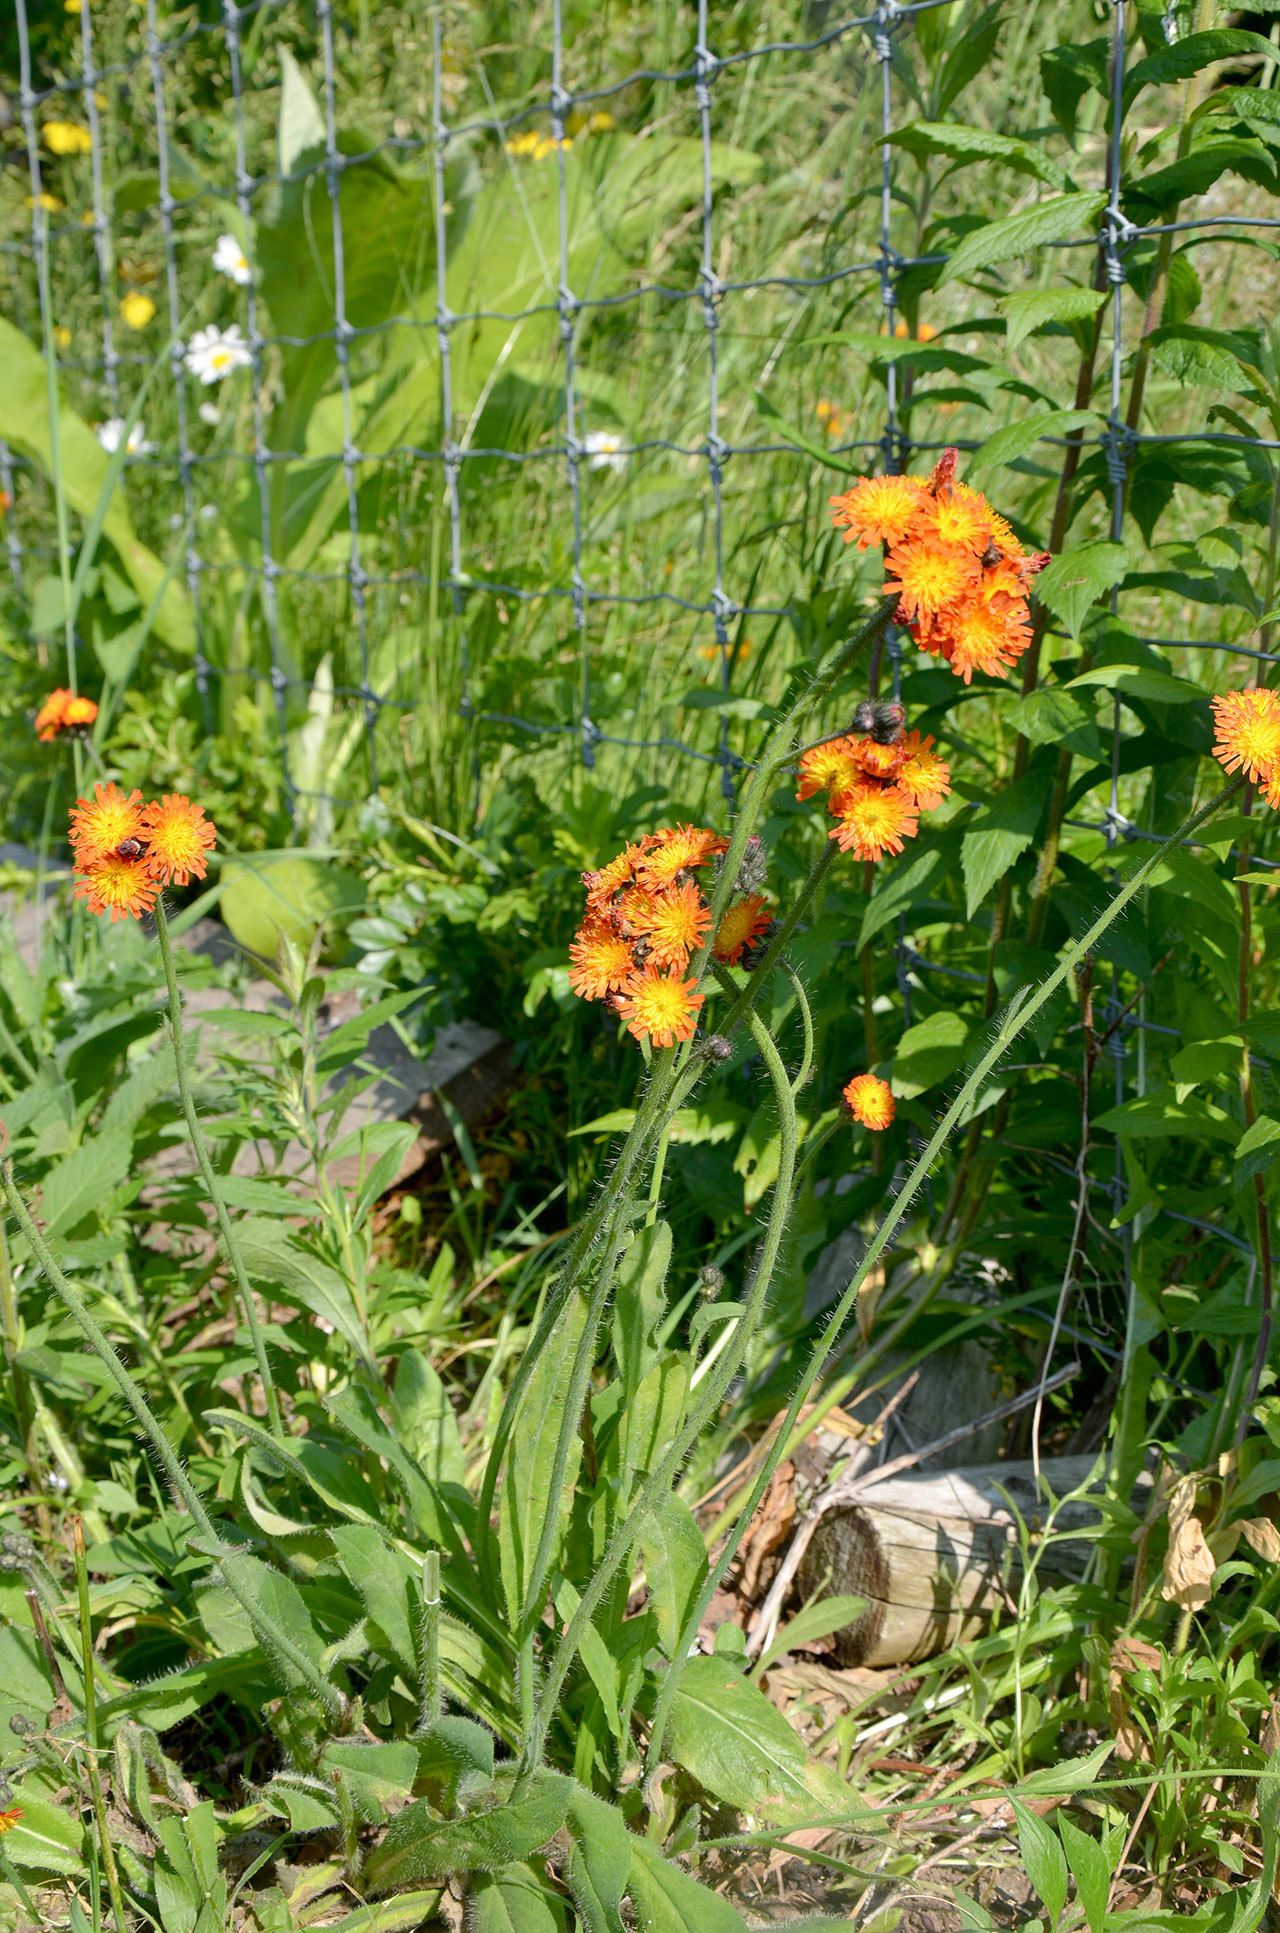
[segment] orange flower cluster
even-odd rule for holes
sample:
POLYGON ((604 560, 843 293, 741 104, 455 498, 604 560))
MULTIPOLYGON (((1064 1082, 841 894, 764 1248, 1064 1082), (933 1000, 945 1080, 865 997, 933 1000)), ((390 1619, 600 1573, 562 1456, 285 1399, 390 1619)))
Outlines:
POLYGON ((70 837, 79 881, 75 897, 84 897, 95 915, 109 914, 111 919, 138 918, 153 908, 157 893, 168 884, 184 885, 206 876, 207 856, 216 842, 216 829, 201 807, 183 795, 164 795, 159 801, 144 801, 137 788, 127 795, 113 782, 95 787, 93 799, 78 799, 70 814, 70 837))
POLYGON ((858 860, 871 861, 900 853, 906 840, 917 835, 919 812, 935 809, 950 790, 950 769, 935 749, 933 737, 901 730, 899 709, 885 707, 891 714, 887 731, 878 727, 868 734, 851 734, 825 742, 805 752, 799 761, 797 800, 802 802, 821 792, 827 792, 830 810, 839 823, 829 836, 858 860))
MULTIPOLYGON (((602 1001, 626 1020, 631 1035, 663 1048, 692 1037, 704 998, 693 980, 684 978, 691 956, 702 947, 710 931, 711 911, 695 876, 727 849, 728 841, 708 829, 684 825, 647 834, 597 871, 583 875, 587 895, 586 914, 570 946, 570 987, 580 998, 602 1001)), ((732 900, 715 935, 714 956, 729 966, 743 962, 771 924, 763 894, 750 892, 732 900)))
POLYGON ((34 727, 38 740, 49 743, 64 734, 87 731, 97 718, 99 707, 95 701, 64 688, 56 688, 44 700, 35 717, 34 727))
POLYGON ((1215 696, 1212 701, 1215 720, 1215 754, 1228 772, 1242 770, 1251 783, 1259 784, 1264 801, 1274 807, 1280 807, 1280 694, 1270 689, 1260 688, 1215 696))
POLYGON ((875 1074, 863 1073, 852 1078, 843 1089, 841 1098, 850 1116, 874 1132, 884 1131, 892 1122, 895 1114, 895 1101, 889 1084, 875 1074))
POLYGON ((17 1826, 23 1815, 23 1809, 15 1806, 0 1811, 0 1836, 6 1834, 17 1826))
POLYGON ((887 577, 883 590, 898 596, 897 618, 927 652, 940 657, 968 684, 975 671, 999 676, 1027 650, 1032 635, 1027 597, 1033 579, 1049 560, 1048 553, 1027 554, 1009 526, 980 493, 955 479, 957 451, 948 449, 929 476, 878 476, 861 479, 848 491, 831 499, 833 523, 862 548, 878 543, 885 546, 887 577))

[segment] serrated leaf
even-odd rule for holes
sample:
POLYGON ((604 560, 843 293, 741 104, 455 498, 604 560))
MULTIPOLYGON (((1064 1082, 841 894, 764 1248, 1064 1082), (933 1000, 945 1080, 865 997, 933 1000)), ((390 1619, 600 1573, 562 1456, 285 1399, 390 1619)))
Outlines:
POLYGON ((1028 453, 1042 438, 1064 436, 1091 425, 1101 427, 1101 420, 1094 412, 1077 410, 1042 411, 1003 426, 986 439, 969 462, 966 473, 970 477, 978 476, 1013 462, 1028 453))
POLYGON ((887 135, 888 141, 917 156, 941 155, 960 160, 981 159, 1008 166, 1016 172, 1037 178, 1052 186, 1066 190, 1070 185, 1070 179, 1065 170, 1035 143, 982 128, 957 123, 920 121, 912 123, 887 135))
POLYGON ((1180 384, 1209 387, 1230 393, 1251 395, 1257 392, 1257 381, 1242 364, 1237 343, 1225 332, 1205 329, 1184 323, 1156 329, 1149 338, 1152 360, 1159 369, 1180 384))
POLYGON ((1188 79, 1215 62, 1246 54, 1258 55, 1267 60, 1274 59, 1275 49, 1263 36, 1242 29, 1224 28, 1191 33, 1136 62, 1126 75, 1124 87, 1124 105, 1125 111, 1144 87, 1188 79))
MULTIPOLYGON (((1106 292, 1086 287, 1023 291, 1006 296, 999 305, 1005 315, 1007 347, 1012 352, 1034 330, 1048 323, 1066 323, 1093 318, 1106 299, 1106 292)), ((1085 412, 1065 411, 1061 415, 1087 418, 1085 412)))
POLYGON ((1092 668, 1069 681, 1066 690, 1081 688, 1100 688, 1118 691, 1121 696, 1156 703, 1174 704, 1203 703, 1205 694, 1199 687, 1170 673, 1149 666, 1105 665, 1092 668))
POLYGON ((1087 92, 1107 93, 1112 52, 1112 38, 1109 34, 1087 42, 1066 44, 1047 50, 1040 55, 1041 82, 1055 119, 1068 135, 1074 138, 1078 106, 1087 92))
POLYGON ((41 1217, 47 1237, 65 1236, 122 1183, 131 1168, 133 1138, 126 1132, 95 1135, 54 1165, 43 1182, 41 1194, 41 1217))
POLYGON ((1036 580, 1035 594, 1064 624, 1073 638, 1078 637, 1089 612, 1098 599, 1123 580, 1127 561, 1123 544, 1099 540, 1073 547, 1053 558, 1036 580))
POLYGON ((961 865, 966 891, 966 918, 971 919, 995 884, 1031 844, 1046 805, 1046 788, 1039 774, 1030 774, 979 808, 969 821, 961 843, 961 865))
POLYGON ((984 271, 1013 258, 1024 256, 1047 243, 1086 236, 1095 231, 1107 197, 1095 192, 1083 192, 1046 199, 1030 209, 985 224, 965 235, 950 255, 937 281, 939 288, 966 275, 984 271))
POLYGON ((878 870, 872 894, 864 909, 858 939, 859 950, 899 916, 926 901, 932 894, 932 889, 941 886, 948 873, 947 855, 941 848, 934 846, 917 854, 906 864, 878 870))
POLYGON ((1043 686, 1019 698, 1010 709, 1009 720, 1031 744, 1055 744, 1094 761, 1102 757, 1102 746, 1092 710, 1083 700, 1061 686, 1043 686))

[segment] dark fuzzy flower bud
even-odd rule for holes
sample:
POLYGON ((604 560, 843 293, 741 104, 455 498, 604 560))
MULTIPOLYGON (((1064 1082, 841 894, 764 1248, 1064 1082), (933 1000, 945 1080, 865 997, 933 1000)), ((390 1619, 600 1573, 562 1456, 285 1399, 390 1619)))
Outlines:
POLYGON ((868 698, 857 705, 853 714, 852 730, 871 737, 875 743, 882 745, 896 744, 904 734, 905 709, 899 701, 868 698))
POLYGON ((700 1293, 705 1300, 712 1301, 718 1300, 724 1289, 726 1279, 722 1270, 714 1264, 703 1265, 698 1274, 698 1285, 700 1293))
POLYGON ((726 1061, 732 1054, 731 1042, 723 1035, 713 1034, 706 1037, 702 1043, 702 1051, 707 1059, 717 1062, 726 1061))

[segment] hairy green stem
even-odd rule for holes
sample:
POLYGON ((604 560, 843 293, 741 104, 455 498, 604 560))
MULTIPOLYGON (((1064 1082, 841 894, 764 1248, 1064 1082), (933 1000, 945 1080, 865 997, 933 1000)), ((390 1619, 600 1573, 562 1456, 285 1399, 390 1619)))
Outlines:
POLYGON ((177 1083, 188 1133, 208 1198, 211 1203, 236 1283, 259 1374, 271 1430, 282 1441, 285 1436, 277 1394, 253 1292, 223 1195, 221 1183, 213 1165, 194 1102, 184 1039, 182 1005, 167 915, 161 895, 155 905, 156 926, 169 1000, 170 1027, 177 1083))
POLYGON ((94 1652, 88 1578, 82 1522, 78 1518, 73 1525, 73 1553, 77 1585, 83 1680, 86 1768, 100 1852, 117 1933, 129 1933, 98 1761, 99 1742, 94 1652))
MULTIPOLYGON (((721 1404, 744 1359, 768 1291, 789 1212, 796 1153, 796 1113, 789 1077, 764 1022, 751 1010, 747 1021, 774 1088, 779 1114, 780 1138, 779 1168, 767 1229, 736 1335, 662 1461, 644 1483, 627 1516, 617 1524, 567 1626, 548 1669, 520 1763, 518 1782, 525 1780, 540 1762, 547 1729, 565 1678, 575 1658, 588 1623, 643 1528, 646 1514, 658 1497, 668 1493, 685 1457, 721 1404)), ((726 989, 733 985, 724 969, 714 968, 726 989)))
MULTIPOLYGON (((1066 950, 1053 972, 1025 1001, 1015 997, 996 1029, 990 1046, 975 1065, 941 1119, 865 1251, 860 1264, 833 1311, 801 1377, 727 1545, 731 1557, 765 1493, 788 1444, 798 1416, 840 1335, 870 1270, 887 1247, 948 1138, 1004 1054, 1144 885, 1166 856, 1238 792, 1243 781, 1235 779, 1158 846, 1079 940, 1066 950)), ((670 1706, 660 1698, 650 1743, 651 1762, 656 1765, 661 1741, 657 1718, 670 1706)), ((649 1502, 648 1485, 637 1500, 636 1513, 640 1514, 649 1502)))

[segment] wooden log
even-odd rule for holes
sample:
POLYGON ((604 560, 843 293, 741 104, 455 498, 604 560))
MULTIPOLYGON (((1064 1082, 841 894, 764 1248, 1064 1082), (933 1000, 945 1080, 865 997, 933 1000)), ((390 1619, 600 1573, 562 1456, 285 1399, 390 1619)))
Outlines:
MULTIPOLYGON (((1018 1516, 1033 1529, 1043 1528, 1048 1512, 1030 1462, 1001 1462, 944 1472, 918 1471, 861 1486, 861 1494, 821 1510, 798 1567, 796 1582, 799 1599, 850 1593, 867 1598, 868 1610, 832 1637, 833 1650, 841 1666, 887 1666, 921 1661, 960 1641, 981 1635, 1019 1587, 1018 1516)), ((1097 1461, 1089 1455, 1042 1459, 1041 1476, 1058 1499, 1086 1482, 1097 1461)), ((1040 1560, 1044 1575, 1080 1576, 1091 1545, 1084 1535, 1051 1545, 1040 1560)), ((1054 1531, 1092 1531, 1101 1521, 1097 1504, 1085 1498, 1057 1508, 1054 1531)))

